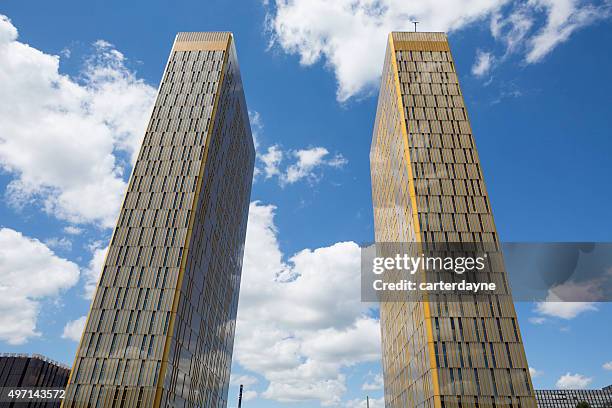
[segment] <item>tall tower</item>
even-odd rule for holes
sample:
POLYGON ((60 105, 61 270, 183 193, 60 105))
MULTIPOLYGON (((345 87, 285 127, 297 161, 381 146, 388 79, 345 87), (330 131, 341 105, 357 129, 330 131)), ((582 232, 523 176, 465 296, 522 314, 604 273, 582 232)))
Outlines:
MULTIPOLYGON (((389 35, 370 154, 376 242, 457 243, 482 243, 499 246, 498 239, 471 129, 446 35, 442 33, 414 33, 394 32, 389 35)), ((469 407, 537 407, 512 298, 508 290, 505 294, 453 297, 443 294, 423 295, 418 302, 382 302, 380 308, 386 407, 464 408, 469 407)))
POLYGON ((226 407, 245 236, 255 154, 233 36, 228 32, 178 33, 170 54, 152 113, 112 238, 68 384, 64 407, 163 407, 226 407))

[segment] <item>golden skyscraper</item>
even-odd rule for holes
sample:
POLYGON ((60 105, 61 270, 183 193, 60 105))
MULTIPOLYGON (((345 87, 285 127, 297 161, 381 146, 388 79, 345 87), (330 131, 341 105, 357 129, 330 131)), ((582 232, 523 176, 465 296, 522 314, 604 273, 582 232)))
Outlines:
MULTIPOLYGON (((487 243, 497 247, 499 243, 472 133, 447 38, 444 33, 394 32, 389 35, 370 154, 376 242, 457 243, 487 243)), ((380 303, 385 399, 386 408, 422 407, 435 408, 536 407, 535 397, 512 298, 508 291, 499 295, 462 296, 459 300, 446 294, 422 295, 419 302, 398 301, 380 303)), ((502 268, 502 279, 507 278, 502 268)))
POLYGON ((80 342, 67 389, 63 407, 226 407, 244 246, 255 153, 233 37, 227 32, 179 33, 176 37, 161 83, 154 107, 111 241, 83 335, 80 342))

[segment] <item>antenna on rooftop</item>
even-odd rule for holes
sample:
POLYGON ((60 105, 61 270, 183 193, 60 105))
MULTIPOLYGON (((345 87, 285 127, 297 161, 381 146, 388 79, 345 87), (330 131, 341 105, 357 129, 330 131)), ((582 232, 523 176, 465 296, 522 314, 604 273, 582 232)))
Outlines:
POLYGON ((414 32, 417 32, 417 23, 418 25, 419 21, 414 21, 412 22, 414 25, 414 32))

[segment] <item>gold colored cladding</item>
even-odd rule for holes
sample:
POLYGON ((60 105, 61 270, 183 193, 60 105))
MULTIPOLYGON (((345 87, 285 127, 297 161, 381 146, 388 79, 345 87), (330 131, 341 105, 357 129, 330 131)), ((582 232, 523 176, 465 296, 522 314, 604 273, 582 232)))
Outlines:
POLYGON ((208 50, 212 51, 219 50, 226 50, 228 43, 232 37, 232 33, 228 32, 179 32, 176 37, 173 46, 173 51, 187 51, 208 50))
MULTIPOLYGON (((417 242, 422 242, 418 213, 415 186, 411 163, 408 136, 405 117, 403 100, 401 90, 394 37, 393 32, 389 36, 389 46, 391 50, 391 55, 395 86, 398 99, 398 106, 400 113, 401 125, 400 127, 404 143, 404 147, 405 157, 408 174, 408 180, 409 192, 412 208, 413 225, 417 242)), ((437 368, 435 364, 435 354, 433 334, 433 329, 431 321, 431 314, 427 293, 423 295, 423 304, 429 354, 430 367, 432 374, 434 405, 435 408, 440 408, 441 406, 437 368)))
POLYGON ((211 50, 209 51, 226 50, 227 41, 216 41, 212 42, 204 41, 182 42, 176 41, 173 46, 173 51, 184 51, 211 50))
MULTIPOLYGON (((491 221, 493 225, 493 231, 497 234, 497 230, 494 217, 493 216, 493 212, 485 182, 483 182, 482 187, 485 199, 491 215, 491 221)), ((517 318, 516 330, 518 334, 518 339, 520 344, 524 346, 521 330, 517 318)), ((471 130, 472 128, 468 113, 466 108, 465 113, 465 119, 471 130)), ((532 380, 531 375, 527 375, 528 382, 531 390, 534 390, 533 384, 532 380)), ((484 176, 481 165, 478 169, 480 175, 480 179, 484 181, 484 176)), ((450 47, 447 40, 446 45, 452 61, 454 61, 450 47)), ((474 154, 478 157, 478 153, 476 149, 474 149, 474 154)), ((460 96, 463 98, 461 91, 461 88, 459 88, 460 96)), ((516 318, 516 311, 515 316, 516 318)))
POLYGON ((390 35, 395 43, 402 41, 409 41, 432 42, 448 42, 447 36, 445 32, 428 32, 422 31, 418 32, 394 31, 390 33, 390 35))
POLYGON ((445 33, 441 32, 390 32, 390 37, 396 51, 450 51, 447 37, 445 33))
MULTIPOLYGON (((70 372, 67 384, 65 389, 67 389, 71 382, 75 366, 78 359, 78 354, 81 348, 86 329, 93 310, 93 303, 96 295, 92 300, 92 304, 89 308, 85 324, 83 328, 79 342, 70 372)), ((102 265, 102 270, 99 275, 94 294, 97 293, 103 276, 102 272, 106 266, 107 260, 110 250, 110 244, 106 251, 102 265)), ((135 176, 134 172, 132 172, 128 183, 124 192, 120 209, 124 208, 125 203, 130 187, 135 176)), ((109 243, 113 243, 118 227, 119 229, 119 222, 121 215, 121 211, 119 211, 117 215, 112 234, 109 243)), ((64 407, 64 403, 65 399, 61 399, 60 408, 64 407)))
MULTIPOLYGON (((81 334, 81 337, 77 348, 76 355, 71 368, 68 380, 67 386, 70 385, 78 357, 79 350, 81 350, 82 343, 90 317, 94 307, 90 307, 87 316, 84 328, 81 334)), ((135 172, 132 172, 123 197, 121 206, 118 208, 124 208, 125 203, 132 181, 135 176, 135 172)), ((121 210, 117 215, 110 241, 112 243, 114 239, 116 232, 119 227, 119 222, 121 215, 121 210)), ((100 273, 94 293, 97 293, 102 279, 102 273, 100 273)), ((105 254, 102 270, 106 267, 106 263, 110 249, 110 245, 105 254)), ((64 399, 60 403, 60 408, 64 407, 64 399)), ((169 58, 165 68, 167 69, 170 58, 169 58)), ((161 89, 161 83, 158 91, 161 89)), ((177 41, 175 38, 175 46, 177 41)), ((166 356, 164 350, 164 358, 166 356)), ((176 36, 178 38, 180 34, 176 36)), ((163 364, 163 357, 162 362, 163 364)))
MULTIPOLYGON (((205 166, 207 159, 210 142, 221 92, 225 75, 224 75, 233 36, 230 34, 227 38, 224 50, 225 51, 216 93, 214 98, 213 109, 204 148, 204 152, 200 166, 198 176, 198 181, 190 214, 183 252, 177 280, 177 284, 172 306, 166 339, 162 356, 161 365, 157 381, 156 392, 153 406, 157 408, 160 407, 163 390, 163 381, 166 373, 170 349, 171 342, 173 335, 175 319, 178 310, 179 298, 187 260, 189 252, 189 245, 195 219, 197 206, 203 182, 205 166)), ((178 50, 173 47, 173 52, 178 50)))
MULTIPOLYGON (((81 349, 81 347, 88 323, 93 310, 93 307, 90 306, 84 327, 82 331, 78 346, 76 350, 76 355, 73 361, 67 383, 66 390, 69 384, 70 386, 75 366, 78 359, 78 354, 81 349)), ((113 242, 115 234, 119 226, 119 219, 121 216, 121 212, 119 212, 115 224, 111 238, 109 242, 113 242)), ((127 186, 123 198, 121 208, 125 205, 125 202, 130 185, 134 176, 134 172, 133 171, 130 177, 130 181, 127 186)), ((106 251, 102 268, 102 272, 106 266, 106 262, 110 251, 110 245, 106 251)), ((94 294, 98 291, 100 283, 102 279, 102 273, 100 273, 95 289, 94 294)), ((60 408, 64 407, 64 403, 65 399, 61 399, 60 408)), ((93 298, 92 301, 93 304, 93 298)), ((76 399, 76 393, 75 396, 76 399)))
POLYGON ((441 42, 425 41, 396 41, 395 44, 397 50, 402 51, 439 51, 441 52, 450 51, 448 43, 441 42))

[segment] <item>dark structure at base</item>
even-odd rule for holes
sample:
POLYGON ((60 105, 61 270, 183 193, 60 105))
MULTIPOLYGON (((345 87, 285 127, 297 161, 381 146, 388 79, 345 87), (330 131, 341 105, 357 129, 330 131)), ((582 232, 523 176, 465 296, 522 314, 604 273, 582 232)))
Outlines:
MULTIPOLYGON (((4 391, 13 388, 17 390, 32 389, 64 389, 67 384, 70 371, 70 367, 64 365, 37 354, 30 355, 24 354, 0 354, 0 388, 4 391)), ((0 400, 0 407, 35 408, 43 407, 48 408, 60 406, 60 399, 53 400, 33 399, 30 400, 15 398, 16 402, 8 402, 6 399, 0 400)))
POLYGON ((575 408, 581 402, 587 402, 591 408, 612 408, 612 386, 607 386, 600 390, 596 389, 578 390, 535 390, 537 402, 539 408, 575 408))

